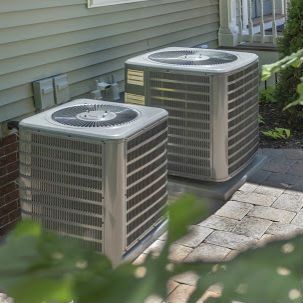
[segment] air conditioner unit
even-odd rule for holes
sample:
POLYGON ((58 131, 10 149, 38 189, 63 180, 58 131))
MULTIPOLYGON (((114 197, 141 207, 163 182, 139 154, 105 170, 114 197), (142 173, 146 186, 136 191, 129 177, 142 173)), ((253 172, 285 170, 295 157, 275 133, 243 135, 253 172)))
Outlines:
POLYGON ((162 109, 83 99, 71 102, 23 120, 20 124, 20 181, 21 205, 23 217, 32 219, 41 223, 44 228, 68 237, 82 240, 84 244, 106 254, 116 265, 123 258, 128 259, 133 258, 149 245, 151 241, 163 231, 164 222, 163 213, 167 200, 167 112, 162 109))
POLYGON ((193 179, 220 182, 230 179, 247 166, 252 160, 258 148, 258 89, 259 81, 258 58, 255 54, 217 50, 190 48, 166 48, 126 60, 126 89, 125 102, 164 108, 169 112, 168 166, 169 174, 193 179))

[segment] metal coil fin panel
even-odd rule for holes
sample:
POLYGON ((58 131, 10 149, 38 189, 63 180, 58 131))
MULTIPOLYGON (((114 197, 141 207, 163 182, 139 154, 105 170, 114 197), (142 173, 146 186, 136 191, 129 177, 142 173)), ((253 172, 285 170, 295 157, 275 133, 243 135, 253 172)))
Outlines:
POLYGON ((102 143, 95 143, 81 139, 74 139, 66 136, 52 135, 23 129, 20 133, 20 162, 21 180, 20 189, 22 211, 28 217, 41 223, 45 229, 56 232, 64 236, 74 238, 82 241, 83 245, 101 252, 102 248, 104 212, 103 210, 102 161, 103 147, 102 143))
POLYGON ((243 165, 247 164, 256 152, 258 147, 259 138, 258 117, 258 96, 259 74, 258 64, 256 63, 228 77, 228 163, 229 167, 228 172, 232 174, 240 169, 243 165))
POLYGON ((158 71, 149 71, 149 86, 148 90, 150 103, 149 105, 166 109, 169 113, 169 136, 168 145, 169 173, 199 179, 208 178, 211 174, 210 140, 211 136, 211 118, 210 113, 211 101, 211 77, 181 74, 158 71))
POLYGON ((137 135, 133 138, 130 138, 127 144, 127 190, 126 194, 127 198, 126 204, 127 240, 127 248, 131 247, 134 245, 154 228, 155 224, 157 224, 163 219, 162 212, 165 208, 167 200, 167 154, 166 150, 167 140, 167 121, 165 120, 137 135))

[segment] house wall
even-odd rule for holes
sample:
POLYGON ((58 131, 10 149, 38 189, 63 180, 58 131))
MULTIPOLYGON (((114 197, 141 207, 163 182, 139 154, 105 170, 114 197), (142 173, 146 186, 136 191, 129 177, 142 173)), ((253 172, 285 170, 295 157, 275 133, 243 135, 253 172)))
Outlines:
POLYGON ((63 73, 67 73, 70 84, 71 99, 83 96, 95 88, 95 80, 100 78, 104 80, 113 74, 123 90, 123 69, 125 60, 146 51, 165 46, 194 46, 200 44, 207 44, 211 47, 217 47, 217 34, 219 23, 219 13, 218 0, 153 0, 121 5, 87 9, 86 0, 10 0, 1 2, 0 9, 0 193, 0 235, 9 229, 20 216, 16 180, 18 173, 17 155, 18 148, 17 135, 4 136, 5 131, 1 131, 6 121, 35 113, 32 83, 33 81, 63 73))
POLYGON ((85 0, 12 0, 1 3, 0 8, 0 122, 12 119, 18 116, 31 113, 35 110, 32 85, 33 81, 62 73, 68 73, 72 98, 85 94, 95 88, 94 79, 113 74, 116 80, 122 83, 123 77, 123 65, 126 59, 149 50, 169 45, 191 46, 208 43, 210 47, 217 47, 217 35, 219 18, 218 13, 218 0, 153 0, 128 4, 87 9, 85 0))

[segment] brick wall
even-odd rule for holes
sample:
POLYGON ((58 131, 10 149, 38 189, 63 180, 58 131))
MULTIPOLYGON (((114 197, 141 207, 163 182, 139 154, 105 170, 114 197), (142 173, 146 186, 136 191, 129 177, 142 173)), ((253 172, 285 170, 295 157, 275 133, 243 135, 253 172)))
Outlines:
POLYGON ((20 212, 19 193, 17 184, 17 180, 19 173, 18 150, 18 137, 16 133, 13 133, 2 139, 0 139, 0 236, 6 234, 16 223, 20 218, 20 212))

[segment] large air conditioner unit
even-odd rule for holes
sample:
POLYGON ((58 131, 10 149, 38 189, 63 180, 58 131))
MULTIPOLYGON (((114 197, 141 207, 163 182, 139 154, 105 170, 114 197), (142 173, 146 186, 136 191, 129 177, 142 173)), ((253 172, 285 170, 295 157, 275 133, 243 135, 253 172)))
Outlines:
POLYGON ((168 168, 169 174, 194 179, 220 182, 230 179, 247 166, 252 160, 258 148, 258 91, 259 79, 258 58, 255 54, 229 51, 192 48, 166 48, 126 60, 126 89, 125 102, 165 108, 169 113, 168 168))
POLYGON ((32 219, 41 223, 44 228, 66 236, 81 240, 85 245, 105 254, 116 264, 123 259, 131 259, 140 253, 163 231, 165 223, 163 213, 167 200, 167 112, 162 109, 92 100, 80 99, 25 119, 20 124, 20 181, 21 205, 23 217, 32 219))

